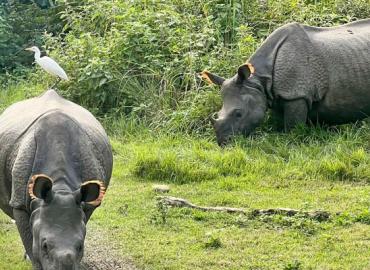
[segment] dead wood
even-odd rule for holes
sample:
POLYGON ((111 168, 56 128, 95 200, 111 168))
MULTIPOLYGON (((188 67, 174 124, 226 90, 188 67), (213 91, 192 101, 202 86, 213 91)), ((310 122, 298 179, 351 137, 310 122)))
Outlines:
POLYGON ((209 211, 231 213, 247 215, 251 217, 266 215, 277 215, 294 216, 298 215, 310 218, 321 221, 328 220, 331 215, 329 212, 320 210, 308 211, 304 211, 295 209, 285 208, 258 209, 252 209, 248 210, 240 208, 224 207, 217 207, 199 206, 188 201, 184 199, 170 196, 158 196, 157 199, 166 205, 172 207, 180 207, 196 209, 203 211, 209 211))

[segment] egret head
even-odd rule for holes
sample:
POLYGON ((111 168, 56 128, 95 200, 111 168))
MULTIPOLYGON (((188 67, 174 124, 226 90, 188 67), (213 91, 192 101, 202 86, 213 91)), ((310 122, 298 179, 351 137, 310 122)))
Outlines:
POLYGON ((33 47, 26 48, 25 50, 30 51, 32 51, 36 53, 36 52, 40 52, 39 48, 35 46, 31 46, 33 47))

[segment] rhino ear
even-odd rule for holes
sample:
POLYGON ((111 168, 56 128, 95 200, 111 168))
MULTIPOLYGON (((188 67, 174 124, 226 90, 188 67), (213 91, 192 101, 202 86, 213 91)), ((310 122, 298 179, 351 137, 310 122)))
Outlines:
POLYGON ((246 80, 253 75, 255 70, 252 64, 248 63, 241 65, 238 69, 238 82, 242 82, 246 80))
POLYGON ((105 190, 106 190, 105 186, 103 182, 98 180, 92 180, 86 182, 82 184, 79 192, 76 196, 76 201, 83 202, 96 206, 99 206, 105 194, 105 190))
POLYGON ((53 182, 51 178, 46 175, 43 174, 33 175, 32 177, 29 184, 29 192, 31 199, 39 198, 47 202, 49 202, 52 200, 53 194, 52 190, 53 182))
POLYGON ((200 77, 205 80, 210 84, 215 84, 221 86, 225 80, 225 79, 221 77, 211 73, 205 70, 206 71, 204 71, 200 73, 200 77))

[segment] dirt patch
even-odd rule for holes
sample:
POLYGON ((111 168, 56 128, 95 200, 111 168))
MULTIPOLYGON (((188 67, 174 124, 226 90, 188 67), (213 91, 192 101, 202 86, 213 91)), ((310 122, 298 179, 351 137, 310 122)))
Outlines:
MULTIPOLYGON (((100 229, 94 223, 88 224, 87 235, 85 242, 85 250, 83 259, 81 265, 80 269, 83 270, 140 270, 134 264, 130 258, 120 255, 118 251, 119 249, 118 244, 108 243, 108 236, 106 231, 100 229)), ((1 228, 7 231, 14 228, 15 230, 15 225, 13 220, 7 219, 0 219, 1 228)))
POLYGON ((83 260, 81 264, 81 269, 84 270, 139 270, 133 263, 129 258, 122 258, 122 255, 118 255, 118 247, 110 243, 107 243, 107 238, 104 231, 100 230, 95 226, 93 224, 89 224, 88 226, 86 242, 85 243, 85 252, 83 260))

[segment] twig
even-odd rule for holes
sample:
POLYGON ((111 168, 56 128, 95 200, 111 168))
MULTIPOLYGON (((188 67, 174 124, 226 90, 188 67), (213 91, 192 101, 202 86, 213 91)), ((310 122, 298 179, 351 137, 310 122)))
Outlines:
POLYGON ((250 216, 252 217, 264 215, 280 215, 291 216, 300 215, 321 221, 328 220, 331 215, 329 212, 320 210, 310 211, 303 211, 294 209, 286 208, 257 209, 246 210, 241 208, 221 207, 213 207, 199 206, 192 203, 182 198, 173 197, 169 196, 157 196, 157 199, 163 203, 171 207, 182 207, 196 209, 203 211, 210 211, 241 214, 250 216))

